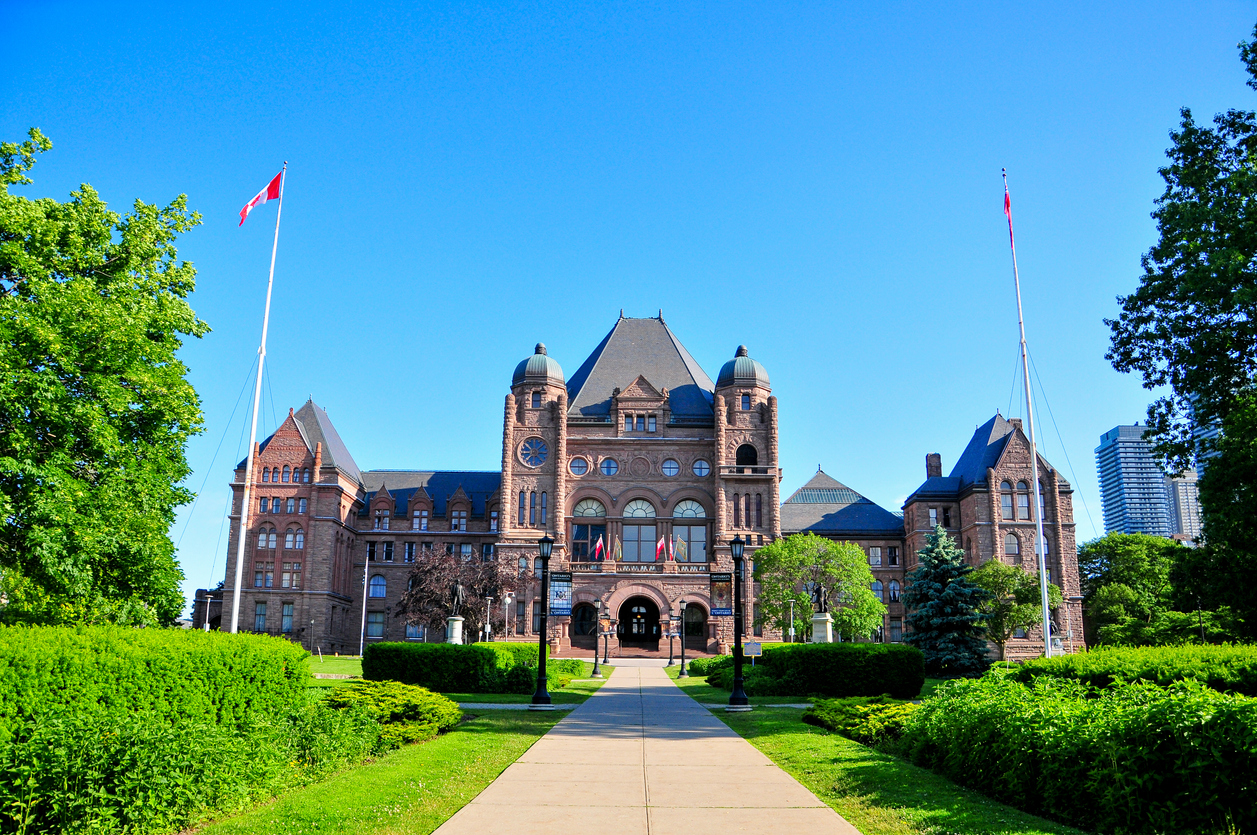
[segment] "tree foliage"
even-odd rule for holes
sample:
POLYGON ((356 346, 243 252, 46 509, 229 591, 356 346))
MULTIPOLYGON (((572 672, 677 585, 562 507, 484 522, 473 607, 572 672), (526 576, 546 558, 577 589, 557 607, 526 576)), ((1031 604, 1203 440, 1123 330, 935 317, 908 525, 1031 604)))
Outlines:
MULTIPOLYGON (((986 635, 998 648, 1000 662, 1005 660, 1006 644, 1018 630, 1027 630, 1042 624, 1042 600, 1039 579, 1018 567, 1009 565, 997 559, 991 559, 973 571, 970 579, 991 594, 990 598, 979 606, 979 611, 986 615, 986 635)), ((1059 586, 1048 584, 1049 608, 1055 611, 1064 601, 1059 586)))
POLYGON ((0 613, 5 621, 158 623, 176 618, 183 606, 179 585, 182 578, 168 533, 176 508, 192 498, 179 484, 189 472, 184 452, 188 438, 202 429, 199 401, 176 354, 185 336, 202 336, 208 329, 185 301, 195 286, 193 265, 178 260, 174 239, 201 222, 182 194, 164 209, 137 200, 127 216, 112 212, 89 185, 81 185, 65 204, 49 198, 29 199, 11 193, 13 187, 32 183, 27 173, 52 143, 35 128, 26 143, 0 143, 0 346, 0 597, 8 601, 0 613))
POLYGON ((792 535, 759 548, 754 553, 754 579, 760 583, 759 603, 761 608, 760 625, 767 623, 784 631, 790 626, 791 601, 794 605, 795 626, 803 635, 807 630, 814 607, 809 590, 821 585, 828 591, 835 631, 845 640, 871 637, 883 623, 886 607, 871 591, 872 577, 864 550, 850 542, 836 542, 808 533, 792 535))
POLYGON ((985 627, 988 617, 979 610, 990 597, 989 592, 974 583, 970 576, 974 569, 964 561, 964 553, 942 527, 938 526, 927 538, 927 546, 918 553, 919 565, 905 577, 907 583, 900 599, 907 610, 906 619, 910 631, 904 637, 905 642, 921 649, 924 654, 927 673, 964 675, 979 672, 988 666, 985 627))
POLYGON ((519 591, 528 579, 515 568, 496 558, 484 560, 477 556, 467 558, 441 550, 421 550, 408 580, 408 589, 399 602, 397 612, 409 623, 423 626, 430 631, 442 633, 451 614, 451 586, 461 583, 465 592, 464 604, 460 614, 464 619, 463 636, 469 643, 485 624, 485 597, 492 596, 495 602, 488 614, 497 634, 504 633, 502 598, 504 593, 519 591))

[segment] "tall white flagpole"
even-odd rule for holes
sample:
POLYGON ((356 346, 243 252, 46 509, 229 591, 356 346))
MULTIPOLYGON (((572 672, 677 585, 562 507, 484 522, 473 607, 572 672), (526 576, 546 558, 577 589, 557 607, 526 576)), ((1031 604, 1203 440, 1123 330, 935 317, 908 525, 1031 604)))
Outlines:
POLYGON ((279 198, 261 338, 258 354, 257 373, 249 437, 250 441, 246 461, 239 530, 237 539, 235 580, 232 599, 231 632, 238 633, 239 609, 248 527, 248 522, 253 480, 254 453, 266 346, 275 262, 284 188, 286 181, 286 160, 281 171, 279 198))
POLYGON ((1032 512, 1036 521, 1036 549, 1041 592, 1042 617, 1045 657, 1052 657, 1048 585, 1046 569, 1046 543, 1043 531, 1043 518, 1044 503, 1041 497, 1033 416, 1032 397, 1028 368, 1028 358, 1012 221, 1011 216, 1011 204, 1007 182, 1006 169, 1002 169, 1005 191, 1005 213, 1008 219, 1017 303, 1020 337, 1020 342, 1026 398, 1028 435, 1032 454, 1032 479, 1034 494, 1034 507, 1032 512))

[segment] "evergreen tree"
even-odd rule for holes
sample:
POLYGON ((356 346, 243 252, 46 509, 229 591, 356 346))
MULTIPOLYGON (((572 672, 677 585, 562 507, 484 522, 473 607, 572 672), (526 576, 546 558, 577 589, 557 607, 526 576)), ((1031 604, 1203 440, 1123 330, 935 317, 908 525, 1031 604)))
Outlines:
POLYGON ((907 623, 910 630, 904 637, 905 642, 923 650, 927 674, 962 675, 980 672, 989 665, 985 635, 986 616, 978 610, 990 597, 990 593, 972 582, 968 576, 974 569, 965 562, 963 552, 941 527, 937 526, 927 538, 927 547, 918 553, 919 566, 906 576, 907 584, 900 598, 907 610, 907 623))

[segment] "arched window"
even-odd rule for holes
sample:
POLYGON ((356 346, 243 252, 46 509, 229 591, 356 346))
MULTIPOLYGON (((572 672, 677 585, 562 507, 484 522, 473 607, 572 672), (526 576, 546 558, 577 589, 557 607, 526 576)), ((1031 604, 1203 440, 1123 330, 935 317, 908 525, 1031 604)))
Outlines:
POLYGON ((744 497, 745 517, 746 526, 751 527, 752 518, 751 511, 751 495, 746 493, 744 497))
POLYGON ((706 518, 705 510, 701 504, 694 500, 686 499, 678 503, 675 507, 672 514, 674 518, 706 518))
POLYGON ((755 527, 763 527, 762 516, 762 494, 756 494, 755 499, 755 527))
POLYGON ((1041 482, 1039 483, 1039 502, 1040 518, 1045 522, 1047 521, 1046 506, 1046 493, 1041 482))
POLYGON ((519 491, 518 510, 518 524, 522 526, 525 524, 526 512, 526 495, 524 491, 519 491))
POLYGON ((895 602, 899 600, 900 590, 900 583, 896 580, 893 579, 889 581, 889 599, 891 602, 895 602))
POLYGON ((274 549, 277 547, 277 531, 273 528, 268 531, 268 549, 274 549))
POLYGON ((266 548, 268 531, 265 527, 261 529, 259 529, 257 546, 260 550, 266 548))
POLYGON ((261 482, 269 482, 270 478, 270 467, 266 468, 263 468, 261 476, 261 482))
POLYGON ((286 501, 286 513, 291 514, 295 512, 295 498, 288 498, 286 501))
POLYGON ((588 498, 580 501, 576 504, 573 510, 573 516, 580 517, 601 517, 606 516, 606 508, 599 500, 588 498))
POLYGON ((517 565, 519 572, 523 573, 528 571, 528 561, 527 557, 522 556, 518 558, 517 565))
POLYGON ((740 466, 748 465, 750 466, 757 465, 758 461, 758 454, 756 448, 750 444, 743 444, 737 448, 735 456, 735 463, 740 466))
POLYGON ((1028 520, 1031 518, 1030 511, 1030 502, 1029 487, 1026 482, 1021 481, 1017 485, 1017 518, 1020 520, 1028 520))
POLYGON ((536 525, 537 496, 537 492, 531 491, 529 499, 529 525, 536 525))
POLYGON ((383 575, 377 574, 370 577, 369 585, 369 592, 368 596, 371 598, 382 598, 386 597, 386 580, 383 575))
POLYGON ((535 558, 533 566, 534 577, 539 578, 542 576, 542 562, 540 558, 535 558))
POLYGON ((302 481, 305 483, 309 483, 310 479, 310 472, 309 468, 303 468, 302 473, 302 481))
POLYGON ((541 492, 540 515, 540 524, 544 526, 547 524, 547 492, 541 492))
POLYGON ((1010 533, 1005 537, 1005 555, 1012 558, 1013 563, 1021 563, 1021 557, 1019 540, 1015 535, 1010 533))
POLYGON ((653 518, 657 516, 655 507, 648 501, 641 499, 636 499, 629 502, 625 507, 622 515, 627 518, 653 518))
POLYGON ((1010 520, 1014 519, 1012 485, 1007 481, 1003 481, 1000 486, 1001 494, 1001 518, 1004 520, 1010 520))
POLYGON ((290 528, 285 532, 284 549, 293 549, 295 542, 295 534, 294 529, 290 528))
POLYGON ((749 411, 751 408, 751 396, 745 393, 741 395, 741 409, 744 411, 749 411))
POLYGON ((741 528, 741 506, 740 495, 735 493, 733 497, 733 527, 737 528, 741 528))
MULTIPOLYGON (((1047 556, 1051 555, 1050 538, 1044 533, 1043 540, 1043 545, 1047 556)), ((1036 537, 1036 543, 1035 552, 1037 556, 1040 551, 1037 541, 1037 534, 1036 537)))
POLYGON ((295 541, 294 545, 295 549, 300 550, 304 549, 305 538, 303 529, 297 528, 295 535, 295 541))
POLYGON ((290 467, 284 464, 282 474, 282 482, 287 483, 290 481, 290 467))
POLYGON ((871 589, 875 597, 881 602, 885 602, 884 593, 884 588, 882 582, 879 580, 874 580, 871 584, 871 589))

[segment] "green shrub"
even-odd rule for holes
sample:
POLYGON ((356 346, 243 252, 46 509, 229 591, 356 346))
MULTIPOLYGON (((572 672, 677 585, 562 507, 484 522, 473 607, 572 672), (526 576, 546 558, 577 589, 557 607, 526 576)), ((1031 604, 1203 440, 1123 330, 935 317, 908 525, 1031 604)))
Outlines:
POLYGON ((705 676, 709 675, 711 666, 713 662, 720 660, 723 656, 708 658, 699 658, 688 662, 688 671, 690 675, 699 676, 705 676))
POLYGON ((537 669, 522 664, 510 669, 506 675, 504 692, 511 693, 531 693, 535 691, 537 679, 537 669))
POLYGON ((456 702, 422 687, 393 682, 361 681, 337 688, 325 697, 324 702, 330 708, 341 709, 356 705, 384 727, 381 736, 387 747, 430 739, 440 732, 452 729, 460 720, 463 713, 456 702))
POLYGON ((1099 647, 1091 651, 1049 658, 1033 659, 1014 669, 1010 676, 1026 684, 1040 677, 1067 678, 1104 688, 1119 680, 1128 681, 1142 680, 1165 686, 1179 680, 1194 679, 1217 691, 1231 691, 1257 697, 1257 645, 1184 645, 1171 647, 1099 647))
POLYGON ((106 626, 52 627, 0 626, 0 743, 10 737, 17 727, 69 707, 81 716, 147 712, 166 725, 192 721, 239 728, 255 713, 280 714, 303 701, 309 677, 304 649, 283 639, 255 635, 106 626))
POLYGON ((822 700, 818 701, 802 715, 802 722, 828 729, 848 738, 866 745, 874 745, 899 738, 903 731, 904 724, 916 707, 912 703, 881 696, 822 700))
MULTIPOLYGON (((924 683, 924 663, 922 653, 915 648, 900 644, 839 643, 835 644, 780 644, 766 648, 753 669, 748 661, 744 663, 744 677, 748 682, 751 669, 757 670, 757 694, 747 689, 748 695, 823 696, 838 697, 890 695, 898 699, 915 699, 924 683)), ((705 660, 709 684, 727 689, 731 689, 733 656, 721 656, 705 660)))
MULTIPOLYGON (((743 666, 743 690, 749 696, 763 696, 790 695, 783 692, 781 682, 764 666, 751 667, 749 662, 743 666)), ((728 690, 732 690, 734 674, 732 665, 721 667, 714 672, 708 675, 708 682, 713 685, 728 690)))
POLYGON ((1191 680, 1164 688, 1144 682, 1112 685, 1102 691, 1071 680, 1040 677, 1027 686, 1001 674, 946 683, 909 716, 896 749, 916 763, 996 799, 1035 814, 1059 819, 1089 830, 1130 833, 1256 831, 1257 822, 1257 700, 1218 692, 1191 680))
POLYGON ((516 665, 514 654, 498 643, 468 645, 413 643, 378 643, 367 646, 363 658, 363 679, 375 681, 391 680, 423 686, 437 692, 502 692, 508 671, 516 665))
POLYGON ((539 651, 537 643, 533 642, 496 641, 492 642, 480 642, 473 645, 505 650, 513 656, 513 666, 519 664, 534 667, 538 666, 539 651))

